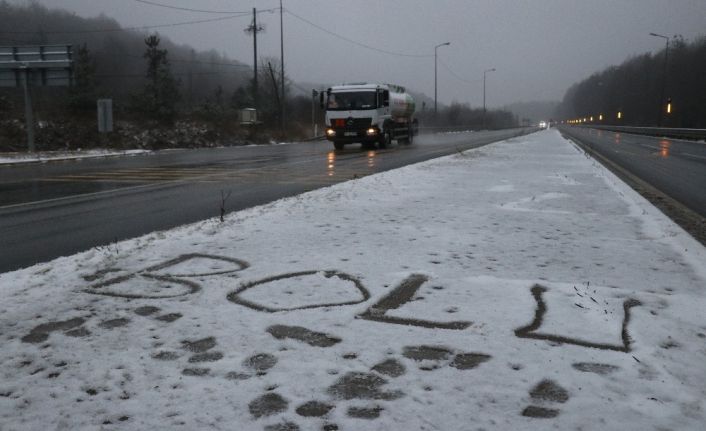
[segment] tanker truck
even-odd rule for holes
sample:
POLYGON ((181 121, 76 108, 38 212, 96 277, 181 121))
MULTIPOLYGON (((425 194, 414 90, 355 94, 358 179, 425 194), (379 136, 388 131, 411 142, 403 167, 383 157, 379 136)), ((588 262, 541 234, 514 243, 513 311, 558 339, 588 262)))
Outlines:
POLYGON ((411 144, 418 129, 418 121, 414 118, 415 106, 413 98, 406 92, 404 87, 388 84, 356 83, 330 87, 320 94, 320 103, 325 112, 325 135, 337 150, 342 150, 346 144, 361 143, 364 149, 377 145, 381 148, 387 148, 395 139, 400 144, 411 144))

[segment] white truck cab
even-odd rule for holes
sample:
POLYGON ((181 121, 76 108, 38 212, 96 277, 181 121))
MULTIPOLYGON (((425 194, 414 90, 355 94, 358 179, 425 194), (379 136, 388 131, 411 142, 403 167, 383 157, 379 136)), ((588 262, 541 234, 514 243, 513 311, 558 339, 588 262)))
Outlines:
POLYGON ((334 86, 321 93, 320 102, 326 113, 326 138, 333 143, 336 149, 341 150, 346 144, 361 143, 365 148, 377 144, 381 149, 389 146, 395 138, 399 143, 410 144, 418 128, 417 120, 413 118, 415 110, 414 100, 402 87, 389 84, 358 83, 334 86))

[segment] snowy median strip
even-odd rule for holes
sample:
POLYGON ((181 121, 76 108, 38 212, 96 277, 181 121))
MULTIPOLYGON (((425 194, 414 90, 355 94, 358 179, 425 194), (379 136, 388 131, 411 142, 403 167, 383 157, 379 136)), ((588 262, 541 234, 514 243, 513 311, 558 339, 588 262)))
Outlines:
POLYGON ((232 214, 222 224, 214 219, 114 244, 0 276, 1 318, 0 429, 88 429, 238 429, 242 430, 377 429, 411 430, 522 429, 699 429, 706 420, 706 297, 706 251, 683 231, 555 131, 546 131, 341 184, 232 214))
POLYGON ((71 160, 106 157, 139 155, 153 152, 149 150, 126 150, 122 151, 106 150, 100 150, 57 151, 53 151, 33 153, 0 153, 0 165, 35 163, 39 163, 53 161, 71 160))

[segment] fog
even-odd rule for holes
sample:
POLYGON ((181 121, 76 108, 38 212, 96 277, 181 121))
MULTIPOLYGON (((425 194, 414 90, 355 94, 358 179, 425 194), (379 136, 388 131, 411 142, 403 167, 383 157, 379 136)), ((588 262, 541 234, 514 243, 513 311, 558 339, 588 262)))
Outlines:
MULTIPOLYGON (((677 34, 691 40, 704 34, 705 0, 596 0, 592 1, 564 0, 348 0, 284 0, 284 19, 286 71, 290 78, 301 83, 333 83, 363 81, 379 81, 396 83, 430 96, 434 94, 434 46, 446 42, 452 45, 439 47, 438 80, 439 102, 446 103, 456 101, 478 106, 483 102, 483 70, 495 68, 487 77, 487 102, 489 107, 534 100, 559 100, 570 85, 612 64, 618 64, 632 55, 663 49, 664 40, 649 36, 650 31, 670 36, 677 34)), ((133 0, 35 0, 48 7, 66 9, 86 18, 104 13, 128 27, 173 23, 222 17, 230 15, 169 9, 133 0)), ((242 62, 252 64, 252 38, 244 31, 253 17, 246 15, 214 22, 161 28, 159 33, 178 43, 188 44, 198 49, 214 49, 242 62)), ((279 0, 153 0, 154 3, 186 8, 223 11, 250 11, 254 6, 261 10, 279 8, 279 0)), ((258 35, 259 56, 280 57, 280 30, 278 9, 257 15, 266 30, 258 35)), ((30 0, 10 0, 9 3, 24 4, 30 0)))

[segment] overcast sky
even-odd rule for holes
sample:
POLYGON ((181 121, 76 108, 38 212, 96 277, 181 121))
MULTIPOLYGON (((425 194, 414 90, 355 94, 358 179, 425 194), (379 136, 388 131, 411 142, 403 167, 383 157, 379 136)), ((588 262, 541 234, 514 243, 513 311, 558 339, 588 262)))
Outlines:
MULTIPOLYGON (((288 75, 296 81, 329 83, 372 81, 397 83, 433 96, 434 86, 434 45, 451 41, 451 46, 439 48, 439 100, 446 103, 456 100, 478 106, 482 104, 484 69, 497 68, 496 72, 488 74, 487 87, 488 106, 499 106, 517 101, 559 100, 570 85, 609 65, 620 63, 629 56, 663 48, 665 41, 648 35, 653 32, 669 35, 680 34, 690 40, 706 34, 706 0, 284 0, 284 8, 304 19, 348 39, 386 51, 428 57, 412 57, 382 53, 350 43, 325 32, 289 14, 285 14, 285 64, 288 75)), ((163 24, 220 17, 224 15, 173 10, 141 3, 135 0, 39 0, 44 6, 64 8, 90 18, 102 13, 114 18, 124 26, 163 24)), ((240 17, 223 21, 159 29, 160 33, 179 43, 189 44, 198 49, 215 49, 242 62, 252 64, 252 40, 243 30, 250 23, 251 17, 240 17)), ((180 7, 224 11, 278 8, 280 0, 150 0, 157 3, 180 7)), ((278 12, 258 15, 267 30, 258 37, 260 56, 279 56, 280 28, 278 12)), ((30 0, 10 0, 14 3, 25 3, 30 0)))

